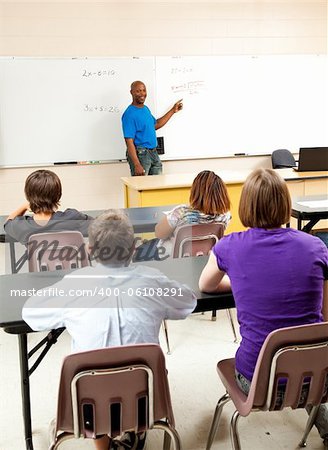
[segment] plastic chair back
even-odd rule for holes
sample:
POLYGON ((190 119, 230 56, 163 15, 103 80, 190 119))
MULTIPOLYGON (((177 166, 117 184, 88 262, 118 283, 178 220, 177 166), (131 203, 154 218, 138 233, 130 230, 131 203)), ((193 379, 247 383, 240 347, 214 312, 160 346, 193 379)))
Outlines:
POLYGON ((81 232, 77 231, 61 231, 63 232, 43 233, 34 234, 30 236, 27 247, 29 271, 34 272, 50 271, 66 269, 75 269, 90 265, 89 258, 85 247, 85 243, 81 232))
POLYGON ((273 169, 286 168, 295 167, 296 163, 295 159, 293 155, 289 150, 285 149, 280 149, 273 151, 271 156, 272 166, 273 169))
POLYGON ((328 394, 325 385, 328 379, 328 322, 279 329, 270 333, 265 340, 258 358, 249 393, 247 397, 241 392, 234 379, 234 359, 219 362, 217 367, 219 375, 236 407, 240 414, 245 416, 254 408, 264 410, 282 409, 289 406, 294 409, 303 408, 309 404, 314 406, 327 401, 328 394), (285 389, 283 402, 279 407, 275 407, 277 399, 277 389, 279 381, 284 385, 285 389), (300 404, 302 387, 304 383, 310 385, 306 399, 300 404))
POLYGON ((198 256, 207 255, 218 240, 223 236, 225 227, 222 223, 208 223, 204 224, 190 224, 181 226, 177 229, 173 245, 173 258, 177 258, 189 256, 198 256))
POLYGON ((174 429, 174 421, 164 356, 158 344, 136 344, 102 349, 72 354, 65 358, 62 367, 58 399, 56 434, 57 438, 59 431, 72 434, 76 437, 94 438, 101 435, 106 434, 113 438, 127 431, 141 432, 155 427, 157 421, 164 419, 170 427, 174 429))

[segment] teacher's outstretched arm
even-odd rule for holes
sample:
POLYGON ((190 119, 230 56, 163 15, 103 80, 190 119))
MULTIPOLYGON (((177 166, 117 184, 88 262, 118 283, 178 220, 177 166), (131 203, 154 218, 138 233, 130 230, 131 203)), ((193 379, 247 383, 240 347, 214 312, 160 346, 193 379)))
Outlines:
POLYGON ((164 126, 175 113, 179 111, 183 108, 183 99, 181 99, 175 103, 172 107, 165 115, 160 118, 156 120, 155 128, 156 130, 159 129, 164 126))

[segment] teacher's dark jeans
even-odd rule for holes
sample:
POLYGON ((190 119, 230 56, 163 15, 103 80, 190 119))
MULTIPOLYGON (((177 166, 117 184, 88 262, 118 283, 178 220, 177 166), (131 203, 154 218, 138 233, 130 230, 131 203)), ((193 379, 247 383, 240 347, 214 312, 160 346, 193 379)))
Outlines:
MULTIPOLYGON (((154 149, 149 149, 142 147, 137 147, 136 150, 138 158, 145 171, 145 175, 158 175, 162 173, 162 165, 156 148, 154 149)), ((134 176, 135 174, 134 165, 130 158, 127 152, 127 158, 130 168, 131 175, 134 176)))

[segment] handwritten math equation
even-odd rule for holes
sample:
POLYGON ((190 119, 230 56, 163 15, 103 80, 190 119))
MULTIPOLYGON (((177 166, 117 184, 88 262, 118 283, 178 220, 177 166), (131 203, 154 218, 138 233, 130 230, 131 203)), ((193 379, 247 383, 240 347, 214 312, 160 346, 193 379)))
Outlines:
POLYGON ((199 80, 194 80, 196 81, 191 81, 173 85, 171 85, 171 90, 175 93, 180 93, 197 94, 201 92, 205 87, 205 81, 199 80))
POLYGON ((84 104, 83 111, 86 112, 101 112, 116 113, 120 113, 120 111, 119 107, 115 106, 105 105, 96 105, 84 104))
POLYGON ((178 74, 182 74, 189 73, 193 72, 193 68, 191 67, 174 67, 172 68, 171 69, 171 75, 178 74))
POLYGON ((113 69, 103 70, 93 71, 85 69, 83 69, 82 76, 83 77, 89 78, 92 77, 99 77, 114 76, 116 73, 117 72, 113 69))

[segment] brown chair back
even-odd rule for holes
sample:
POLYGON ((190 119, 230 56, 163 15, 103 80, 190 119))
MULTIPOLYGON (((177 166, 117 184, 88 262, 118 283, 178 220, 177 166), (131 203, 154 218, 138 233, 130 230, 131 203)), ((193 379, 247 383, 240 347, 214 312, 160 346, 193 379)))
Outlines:
POLYGON ((31 235, 28 242, 27 248, 29 271, 34 272, 50 271, 66 269, 75 269, 90 265, 88 254, 85 247, 85 243, 81 232, 77 231, 60 231, 62 232, 44 233, 40 233, 31 235))
POLYGON ((207 223, 205 224, 188 224, 177 228, 173 246, 173 258, 177 258, 189 256, 198 256, 207 255, 218 240, 223 236, 225 227, 222 223, 207 223))
POLYGON ((57 418, 57 430, 74 433, 76 437, 84 436, 90 438, 104 434, 114 437, 125 431, 132 431, 139 432, 152 428, 154 422, 166 418, 174 427, 174 421, 164 356, 158 344, 136 344, 102 349, 72 354, 66 357, 63 363, 59 388, 57 418))
POLYGON ((328 322, 277 329, 268 335, 259 354, 248 396, 240 395, 240 391, 234 380, 234 365, 229 362, 235 360, 226 360, 218 363, 218 372, 230 395, 236 407, 241 415, 246 416, 253 409, 270 410, 281 409, 289 406, 294 409, 310 405, 314 406, 327 401, 328 369, 328 322), (276 407, 278 382, 284 386, 284 397, 281 405, 276 407), (301 401, 301 393, 303 385, 308 385, 306 398, 301 401))

